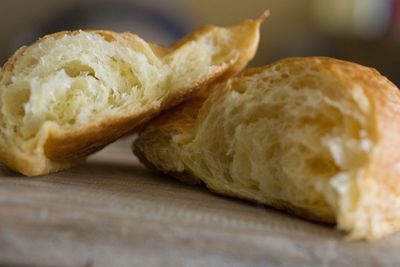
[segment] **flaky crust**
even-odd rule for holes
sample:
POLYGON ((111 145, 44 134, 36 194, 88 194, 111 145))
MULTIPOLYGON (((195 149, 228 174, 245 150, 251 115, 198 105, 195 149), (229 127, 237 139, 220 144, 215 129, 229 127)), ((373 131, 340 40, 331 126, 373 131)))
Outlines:
MULTIPOLYGON (((371 103, 371 131, 376 144, 369 154, 369 160, 364 169, 362 177, 357 185, 358 199, 358 213, 352 214, 339 210, 334 214, 301 209, 284 200, 269 199, 261 202, 275 208, 286 210, 305 218, 328 223, 337 223, 338 228, 351 233, 351 238, 375 239, 400 228, 400 215, 397 211, 400 207, 400 152, 397 148, 400 142, 400 92, 396 86, 374 69, 365 67, 357 64, 324 57, 313 57, 309 58, 292 58, 279 61, 272 65, 287 64, 314 65, 324 72, 340 80, 344 85, 343 90, 350 90, 355 86, 359 86, 371 103), (380 219, 375 222, 368 218, 376 215, 380 219), (366 226, 360 226, 364 220, 366 226)), ((162 162, 151 162, 145 154, 149 151, 158 151, 172 148, 173 136, 189 134, 196 130, 196 126, 203 115, 207 113, 213 105, 217 105, 222 94, 211 93, 210 95, 185 103, 151 121, 143 130, 133 146, 134 152, 146 166, 160 170, 183 181, 194 184, 202 182, 200 178, 195 176, 187 169, 178 172, 163 168, 162 162)), ((214 187, 206 184, 210 190, 219 194, 260 202, 260 200, 241 193, 224 188, 214 187)), ((244 71, 239 77, 250 76, 264 71, 272 66, 271 65, 244 71)), ((227 82, 221 84, 222 90, 228 90, 227 82)), ((172 155, 180 154, 178 151, 172 155)))
MULTIPOLYGON (((13 153, 1 152, 0 157, 10 168, 29 176, 40 175, 67 168, 83 160, 88 155, 100 149, 124 135, 133 131, 139 126, 161 112, 189 98, 206 86, 219 78, 232 76, 241 70, 254 55, 258 44, 258 28, 268 13, 266 12, 256 20, 246 20, 237 26, 247 32, 246 41, 239 57, 236 61, 221 65, 216 68, 206 77, 202 77, 188 87, 170 94, 160 104, 150 103, 142 109, 128 114, 123 114, 111 118, 95 120, 91 123, 73 131, 63 131, 59 128, 48 129, 47 134, 43 134, 41 141, 46 158, 30 158, 18 157, 13 153)), ((161 58, 172 54, 185 44, 191 42, 213 30, 213 26, 202 26, 170 47, 162 47, 155 44, 151 44, 152 51, 161 58)), ((144 48, 142 43, 131 33, 117 33, 109 31, 99 30, 97 31, 89 31, 102 35, 106 40, 115 41, 124 46, 129 46, 139 51, 144 48)), ((20 48, 7 62, 3 69, 12 73, 15 61, 25 52, 26 48, 20 48)), ((53 34, 38 40, 37 44, 48 38, 59 38, 65 35, 75 35, 80 31, 66 31, 53 34)))

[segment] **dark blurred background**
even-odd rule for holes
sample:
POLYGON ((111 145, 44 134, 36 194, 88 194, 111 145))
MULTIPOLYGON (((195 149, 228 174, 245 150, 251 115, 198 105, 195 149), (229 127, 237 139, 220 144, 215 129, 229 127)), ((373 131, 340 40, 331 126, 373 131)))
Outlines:
POLYGON ((400 84, 400 0, 249 0, 245 1, 237 0, 123 0, 116 1, 97 0, 54 0, 0 0, 0 62, 3 63, 19 46, 31 43, 41 35, 61 30, 74 29, 99 28, 120 31, 129 31, 137 33, 146 39, 165 44, 170 44, 200 24, 209 23, 224 26, 234 24, 245 18, 255 18, 265 9, 270 9, 271 15, 262 28, 262 35, 259 51, 251 65, 262 65, 283 57, 296 56, 324 55, 353 61, 376 68, 398 85, 400 84))

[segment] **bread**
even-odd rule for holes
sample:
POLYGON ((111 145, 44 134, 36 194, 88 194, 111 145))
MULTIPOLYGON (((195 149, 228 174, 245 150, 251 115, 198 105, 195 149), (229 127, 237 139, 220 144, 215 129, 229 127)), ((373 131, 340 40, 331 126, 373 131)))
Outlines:
POLYGON ((267 12, 256 20, 246 20, 238 25, 228 28, 204 26, 191 33, 175 44, 166 48, 146 42, 136 35, 129 33, 116 33, 108 31, 77 31, 56 33, 45 37, 30 46, 19 49, 6 63, 0 73, 0 159, 11 168, 28 176, 45 174, 70 167, 138 126, 161 111, 177 104, 217 78, 228 77, 240 71, 254 55, 258 44, 260 23, 267 17, 267 12))
POLYGON ((336 223, 337 228, 348 233, 348 237, 354 239, 376 239, 397 230, 400 225, 400 146, 400 94, 398 88, 375 70, 352 63, 328 58, 311 57, 285 59, 268 66, 246 70, 239 76, 215 85, 208 90, 212 93, 185 103, 149 123, 143 130, 134 145, 134 153, 148 166, 157 169, 190 183, 203 183, 214 192, 266 204, 279 209, 284 209, 303 217, 327 223, 336 223))

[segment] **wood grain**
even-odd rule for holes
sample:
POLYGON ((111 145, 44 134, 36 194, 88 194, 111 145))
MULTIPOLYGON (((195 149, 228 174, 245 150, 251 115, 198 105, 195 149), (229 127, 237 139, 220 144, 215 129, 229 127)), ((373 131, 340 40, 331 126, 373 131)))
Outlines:
POLYGON ((330 226, 311 223, 268 208, 214 195, 201 188, 188 186, 143 168, 130 153, 130 142, 124 140, 109 147, 91 158, 87 164, 68 171, 35 178, 25 178, 0 166, 0 266, 184 266, 397 266, 400 261, 400 233, 374 243, 345 241, 343 235, 330 226))

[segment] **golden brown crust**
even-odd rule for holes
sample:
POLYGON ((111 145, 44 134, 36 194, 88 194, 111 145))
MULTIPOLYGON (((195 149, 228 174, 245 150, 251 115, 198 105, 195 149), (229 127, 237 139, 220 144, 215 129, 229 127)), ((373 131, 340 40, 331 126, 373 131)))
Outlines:
MULTIPOLYGON (((72 131, 67 131, 63 132, 60 128, 53 128, 49 131, 47 140, 43 144, 44 151, 46 158, 46 162, 34 162, 35 159, 23 158, 7 153, 2 153, 1 158, 11 168, 29 176, 44 174, 69 167, 86 156, 100 149, 124 135, 132 132, 143 123, 157 115, 163 110, 167 109, 197 94, 200 89, 205 87, 220 77, 228 77, 233 75, 240 71, 254 55, 258 44, 258 29, 261 23, 266 18, 266 13, 257 20, 243 22, 237 27, 241 27, 252 36, 249 40, 249 43, 243 46, 243 50, 236 61, 227 63, 214 68, 213 72, 195 82, 188 87, 170 94, 160 103, 154 104, 150 104, 141 110, 137 110, 129 114, 125 114, 111 118, 97 120, 88 125, 72 131)), ((197 39, 208 32, 217 29, 211 26, 203 26, 188 35, 171 47, 162 47, 152 43, 150 47, 159 58, 169 55, 187 43, 197 39)), ((131 33, 116 33, 109 31, 97 30, 87 32, 93 32, 102 36, 109 41, 115 41, 124 46, 131 46, 137 51, 148 49, 141 40, 131 33)), ((12 73, 15 62, 26 51, 25 47, 17 51, 8 61, 4 66, 4 70, 12 73)), ((65 31, 45 36, 32 45, 36 45, 44 40, 51 38, 56 39, 66 35, 76 35, 81 31, 65 31)))
MULTIPOLYGON (((400 141, 400 91, 396 86, 374 69, 365 67, 357 64, 325 57, 313 57, 311 58, 292 58, 279 61, 271 65, 245 70, 239 77, 251 76, 264 71, 273 65, 286 64, 313 67, 338 80, 344 85, 342 90, 352 90, 357 86, 363 91, 371 104, 369 128, 375 144, 366 166, 363 166, 364 172, 358 188, 360 210, 373 213, 373 215, 362 215, 356 219, 363 220, 371 220, 364 216, 376 216, 381 221, 375 222, 366 222, 369 228, 360 230, 353 238, 375 239, 400 228, 400 215, 395 211, 400 208, 400 153, 397 147, 400 141)), ((146 155, 146 150, 156 148, 159 140, 169 138, 177 132, 183 134, 191 131, 195 131, 197 120, 201 120, 200 116, 207 113, 212 105, 216 104, 221 95, 220 91, 216 94, 212 93, 207 97, 194 101, 189 101, 158 117, 145 127, 134 145, 134 152, 146 166, 163 171, 183 181, 188 181, 192 183, 199 182, 200 178, 195 176, 186 169, 180 172, 162 169, 158 162, 150 162, 146 155)), ((288 211, 302 217, 313 220, 330 223, 336 222, 340 229, 350 232, 356 232, 353 224, 348 225, 345 220, 353 220, 346 214, 342 214, 338 211, 335 215, 321 211, 310 211, 293 205, 290 201, 271 199, 261 202, 275 208, 288 211)), ((210 190, 216 193, 258 202, 260 201, 237 192, 207 185, 210 190)))

